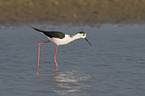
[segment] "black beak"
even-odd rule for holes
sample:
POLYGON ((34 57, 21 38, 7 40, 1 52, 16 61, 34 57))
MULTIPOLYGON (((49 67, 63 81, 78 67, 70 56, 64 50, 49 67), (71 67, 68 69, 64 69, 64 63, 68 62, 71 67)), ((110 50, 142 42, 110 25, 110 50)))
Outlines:
POLYGON ((85 39, 92 47, 92 44, 85 38, 85 39))

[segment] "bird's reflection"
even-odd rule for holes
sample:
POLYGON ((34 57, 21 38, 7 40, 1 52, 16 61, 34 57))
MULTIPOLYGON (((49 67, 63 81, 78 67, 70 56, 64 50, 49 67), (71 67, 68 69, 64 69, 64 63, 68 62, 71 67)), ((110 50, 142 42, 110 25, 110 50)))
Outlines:
POLYGON ((40 80, 39 85, 40 83, 38 90, 39 88, 39 92, 41 90, 50 91, 50 90, 55 93, 59 95, 68 95, 70 93, 82 92, 82 90, 84 87, 88 87, 89 86, 84 83, 81 82, 84 81, 85 81, 89 79, 90 77, 90 75, 87 75, 78 71, 73 70, 69 71, 65 71, 65 72, 58 71, 58 68, 54 69, 55 74, 53 73, 55 75, 50 74, 44 77, 44 76, 39 73, 39 68, 37 68, 36 73, 36 75, 38 75, 40 80), (50 77, 51 76, 53 77, 50 77))
MULTIPOLYGON (((39 68, 37 66, 36 71, 36 75, 40 75, 39 72, 39 68)), ((56 73, 57 75, 58 71, 58 68, 55 68, 54 70, 56 73)))
POLYGON ((36 75, 40 75, 39 72, 39 68, 36 68, 36 75))
POLYGON ((58 70, 57 66, 56 69, 53 70, 56 72, 57 75, 58 71, 58 70))
POLYGON ((51 89, 54 91, 54 92, 60 95, 67 95, 65 94, 72 92, 70 93, 75 92, 81 92, 81 89, 86 86, 84 83, 79 83, 82 81, 86 80, 90 78, 90 76, 82 73, 80 73, 74 70, 70 71, 62 72, 58 73, 56 76, 54 76, 55 81, 57 81, 57 85, 56 89, 55 87, 51 89))

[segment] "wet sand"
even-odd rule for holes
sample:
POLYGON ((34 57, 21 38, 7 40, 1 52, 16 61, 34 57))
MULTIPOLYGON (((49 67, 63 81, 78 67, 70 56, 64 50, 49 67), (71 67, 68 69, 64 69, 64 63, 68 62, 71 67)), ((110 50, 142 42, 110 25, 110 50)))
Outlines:
POLYGON ((0 24, 9 24, 28 23, 45 23, 52 24, 69 23, 74 24, 72 23, 83 24, 92 24, 111 23, 144 23, 145 21, 145 0, 34 0, 0 0, 0 24))

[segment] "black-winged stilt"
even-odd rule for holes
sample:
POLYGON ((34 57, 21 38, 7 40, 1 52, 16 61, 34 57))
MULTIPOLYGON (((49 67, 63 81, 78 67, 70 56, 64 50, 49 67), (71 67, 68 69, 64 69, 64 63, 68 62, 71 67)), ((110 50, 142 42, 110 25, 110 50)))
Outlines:
POLYGON ((39 67, 39 63, 40 49, 40 45, 46 43, 50 42, 50 41, 56 44, 57 45, 56 48, 54 58, 55 63, 57 68, 58 68, 58 65, 56 61, 56 57, 58 46, 59 45, 64 45, 69 43, 77 39, 83 38, 92 46, 90 42, 86 39, 86 33, 84 32, 78 32, 74 35, 71 36, 67 34, 61 33, 63 32, 55 31, 45 31, 32 27, 33 29, 40 32, 44 35, 48 37, 47 38, 50 40, 48 41, 39 43, 38 46, 38 62, 37 67, 39 67))

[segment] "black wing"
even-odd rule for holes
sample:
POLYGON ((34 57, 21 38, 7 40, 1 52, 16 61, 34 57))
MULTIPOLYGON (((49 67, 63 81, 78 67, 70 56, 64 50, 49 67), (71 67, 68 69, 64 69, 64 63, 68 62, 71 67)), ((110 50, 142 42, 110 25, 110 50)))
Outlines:
POLYGON ((44 33, 45 35, 51 38, 54 38, 52 37, 63 39, 65 36, 65 34, 61 32, 57 31, 45 31, 32 27, 34 30, 44 33))

